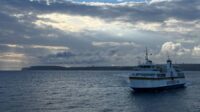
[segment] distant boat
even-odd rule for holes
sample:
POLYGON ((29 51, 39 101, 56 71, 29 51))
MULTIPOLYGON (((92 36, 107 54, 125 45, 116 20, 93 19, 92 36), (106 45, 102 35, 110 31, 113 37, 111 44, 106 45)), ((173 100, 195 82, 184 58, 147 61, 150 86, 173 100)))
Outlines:
POLYGON ((163 65, 159 65, 153 64, 151 60, 148 59, 148 52, 146 48, 146 54, 145 58, 146 62, 137 66, 136 70, 133 71, 133 73, 131 73, 129 77, 130 83, 130 87, 136 91, 145 90, 149 90, 166 89, 173 88, 184 87, 186 82, 184 74, 178 67, 173 66, 171 59, 168 56, 167 63, 163 65))

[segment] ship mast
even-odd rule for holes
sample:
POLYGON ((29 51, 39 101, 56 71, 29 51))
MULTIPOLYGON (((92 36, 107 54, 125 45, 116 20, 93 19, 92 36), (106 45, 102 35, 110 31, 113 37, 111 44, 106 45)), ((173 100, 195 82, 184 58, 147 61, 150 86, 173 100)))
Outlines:
POLYGON ((148 51, 146 46, 146 54, 145 59, 147 63, 148 61, 148 51))

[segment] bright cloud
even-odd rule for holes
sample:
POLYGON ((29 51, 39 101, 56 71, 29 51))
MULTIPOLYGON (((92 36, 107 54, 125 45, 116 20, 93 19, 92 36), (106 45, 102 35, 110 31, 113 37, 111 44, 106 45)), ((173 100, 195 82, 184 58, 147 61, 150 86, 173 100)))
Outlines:
POLYGON ((83 32, 87 30, 92 31, 101 31, 109 33, 113 35, 122 36, 123 36, 124 32, 130 32, 136 30, 141 30, 157 32, 174 32, 182 34, 186 34, 189 32, 195 31, 199 30, 200 22, 198 21, 187 21, 179 20, 174 18, 170 18, 164 21, 163 23, 159 22, 143 22, 145 21, 136 22, 132 24, 128 22, 123 22, 119 20, 116 20, 111 22, 107 22, 101 19, 88 16, 83 16, 73 15, 58 13, 51 13, 49 14, 45 14, 37 15, 38 20, 34 21, 33 23, 37 26, 43 28, 48 28, 49 26, 53 28, 61 30, 67 32, 72 32, 76 33, 79 32, 83 32))
POLYGON ((24 48, 24 46, 15 44, 0 44, 0 45, 5 46, 12 48, 24 48))
POLYGON ((64 46, 51 46, 37 45, 32 45, 29 47, 34 48, 46 49, 51 50, 69 50, 69 48, 64 46))
POLYGON ((54 50, 68 50, 71 49, 65 46, 53 46, 39 45, 25 45, 11 44, 0 44, 0 45, 5 46, 12 48, 30 48, 41 49, 54 50))
POLYGON ((161 53, 163 53, 165 55, 173 55, 180 56, 185 54, 189 54, 191 51, 192 50, 183 47, 181 43, 167 42, 166 42, 162 45, 161 49, 161 53))
POLYGON ((174 0, 146 0, 149 1, 150 4, 154 3, 165 2, 169 2, 174 0))
POLYGON ((97 30, 103 27, 103 26, 107 24, 103 21, 99 19, 90 17, 88 16, 72 16, 67 14, 51 13, 53 14, 48 14, 38 15, 39 20, 35 21, 34 24, 36 24, 38 26, 43 27, 50 26, 57 29, 64 31, 77 32, 79 32, 83 30, 97 30))
POLYGON ((169 19, 165 21, 164 20, 163 26, 164 24, 164 30, 168 32, 173 32, 186 33, 190 32, 198 28, 194 26, 199 24, 198 21, 190 21, 188 22, 184 21, 171 18, 169 19))
POLYGON ((135 28, 141 30, 154 31, 158 31, 163 29, 159 29, 161 28, 161 24, 159 23, 149 23, 139 22, 137 23, 135 24, 137 25, 134 25, 135 28))
POLYGON ((127 7, 131 7, 139 5, 144 4, 144 1, 140 1, 136 2, 138 1, 134 1, 130 2, 132 1, 124 2, 126 1, 122 2, 123 1, 115 3, 107 2, 74 2, 72 3, 82 4, 80 5, 94 6, 100 6, 104 8, 102 9, 107 9, 108 5, 110 7, 121 7, 126 6, 127 7))
POLYGON ((51 13, 49 14, 45 14, 39 15, 36 17, 40 18, 34 22, 33 23, 39 27, 43 28, 52 27, 61 30, 61 31, 79 33, 77 32, 82 32, 86 30, 95 31, 101 31, 109 33, 113 35, 119 35, 130 30, 131 24, 129 23, 121 22, 119 21, 107 22, 101 19, 96 18, 88 16, 78 16, 66 14, 56 13, 51 13))
POLYGON ((101 47, 116 46, 138 46, 136 43, 132 42, 92 42, 93 47, 94 46, 101 47))
POLYGON ((195 56, 200 56, 200 44, 199 46, 195 46, 193 49, 192 55, 195 56))
POLYGON ((24 62, 22 61, 26 59, 26 58, 25 54, 11 52, 7 52, 5 53, 0 53, 0 61, 3 62, 15 62, 19 63, 20 62, 24 62))
POLYGON ((163 23, 157 22, 158 23, 154 22, 155 23, 147 22, 138 22, 132 26, 138 30, 154 31, 157 32, 174 32, 182 34, 187 34, 188 32, 197 31, 195 30, 200 30, 200 22, 198 21, 184 21, 172 18, 165 20, 163 23))

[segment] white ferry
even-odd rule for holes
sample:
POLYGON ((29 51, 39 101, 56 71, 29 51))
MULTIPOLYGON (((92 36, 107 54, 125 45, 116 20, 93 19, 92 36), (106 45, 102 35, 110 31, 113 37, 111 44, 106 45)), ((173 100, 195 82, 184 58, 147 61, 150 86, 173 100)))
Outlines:
POLYGON ((143 64, 138 65, 136 69, 129 77, 130 83, 130 87, 136 91, 145 90, 150 90, 172 88, 184 87, 186 82, 184 74, 178 67, 175 67, 169 57, 168 58, 167 63, 164 65, 159 65, 153 64, 151 60, 148 59, 148 53, 146 48, 146 54, 145 58, 146 62, 143 64))

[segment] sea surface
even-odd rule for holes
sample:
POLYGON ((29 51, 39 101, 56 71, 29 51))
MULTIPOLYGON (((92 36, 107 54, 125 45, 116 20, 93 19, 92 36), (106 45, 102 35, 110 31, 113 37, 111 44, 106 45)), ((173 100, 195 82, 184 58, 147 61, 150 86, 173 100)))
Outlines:
POLYGON ((6 72, 1 71, 0 74, 0 112, 200 112, 200 72, 185 72, 188 83, 186 88, 147 93, 136 93, 128 87, 128 75, 131 73, 128 71, 12 71, 6 72))

